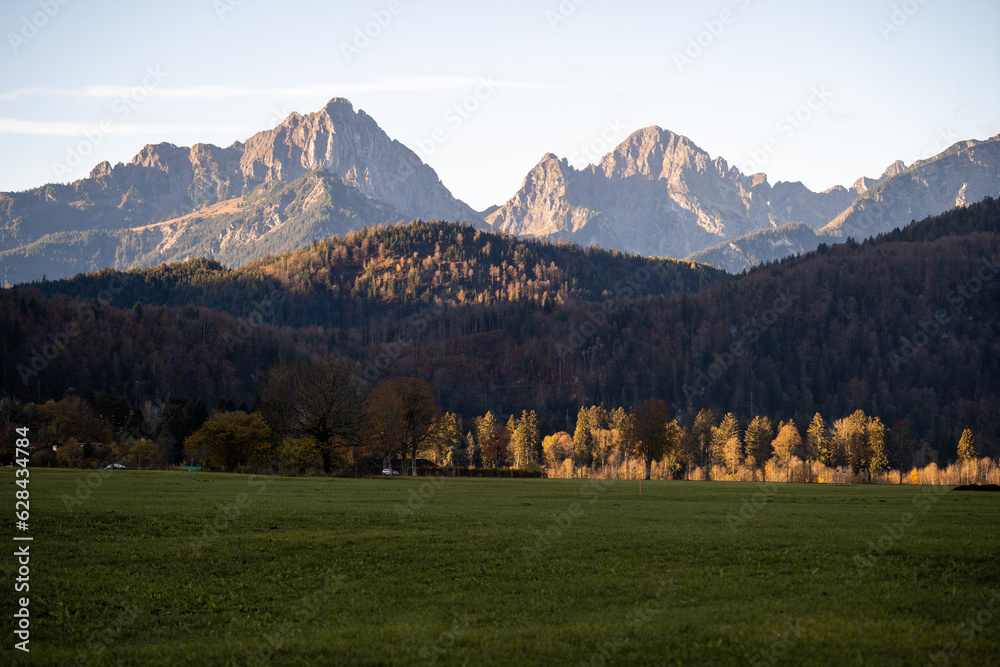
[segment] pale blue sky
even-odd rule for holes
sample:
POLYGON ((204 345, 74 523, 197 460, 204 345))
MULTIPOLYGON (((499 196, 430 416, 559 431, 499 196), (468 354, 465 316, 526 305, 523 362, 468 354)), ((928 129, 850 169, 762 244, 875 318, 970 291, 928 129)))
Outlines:
POLYGON ((580 166, 597 159, 635 129, 654 124, 687 136, 713 156, 721 156, 745 171, 765 171, 772 180, 800 180, 817 191, 879 173, 896 158, 911 163, 961 139, 985 139, 1000 132, 1000 4, 992 0, 852 0, 820 3, 777 0, 716 0, 701 3, 610 0, 514 0, 484 3, 423 0, 331 2, 244 0, 174 0, 167 2, 56 0, 5 0, 0 8, 0 191, 18 190, 85 176, 96 163, 127 161, 146 143, 165 141, 183 145, 206 141, 224 146, 278 123, 287 113, 317 111, 330 97, 345 97, 370 114, 389 135, 421 153, 455 195, 478 209, 507 200, 544 153, 553 152, 580 166), (371 42, 348 57, 343 50, 374 16, 380 12, 386 26, 370 25, 371 42), (478 92, 481 97, 460 114, 452 109, 478 92), (701 53, 689 49, 690 40, 702 42, 701 53), (491 92, 478 81, 493 80, 491 92))

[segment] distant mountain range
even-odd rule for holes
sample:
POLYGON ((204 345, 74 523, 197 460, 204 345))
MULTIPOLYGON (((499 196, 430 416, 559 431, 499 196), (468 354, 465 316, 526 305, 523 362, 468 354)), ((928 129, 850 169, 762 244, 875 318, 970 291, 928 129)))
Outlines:
POLYGON ((166 144, 148 145, 127 164, 100 163, 88 177, 68 185, 50 184, 26 192, 0 194, 0 281, 7 283, 59 278, 103 268, 142 268, 206 255, 233 267, 365 227, 418 219, 464 220, 479 227, 520 236, 564 239, 644 255, 691 259, 733 272, 852 236, 862 239, 1000 192, 1000 135, 986 141, 961 141, 939 155, 909 166, 897 161, 878 179, 860 178, 849 188, 838 186, 817 194, 798 182, 769 183, 765 174, 744 174, 721 158, 713 159, 689 139, 654 126, 637 131, 596 164, 577 170, 550 152, 528 173, 519 191, 504 204, 480 213, 454 197, 412 150, 389 138, 370 116, 337 97, 316 113, 292 114, 278 126, 224 149, 203 143, 187 148, 166 144))
POLYGON ((284 252, 320 239, 369 226, 421 218, 479 221, 478 213, 453 197, 434 172, 406 147, 388 137, 372 118, 343 99, 334 98, 320 111, 302 116, 294 113, 278 126, 226 148, 201 143, 189 148, 168 144, 148 145, 127 164, 100 163, 87 178, 68 185, 48 185, 25 192, 0 194, 0 280, 15 283, 46 277, 52 279, 107 267, 120 268, 146 267, 209 254, 226 264, 239 265, 268 254, 284 252))
POLYGON ((798 182, 769 184, 765 173, 745 175, 721 158, 713 159, 688 139, 654 126, 635 132, 597 164, 578 170, 549 153, 528 173, 519 192, 485 219, 494 229, 520 235, 558 237, 638 253, 691 259, 737 273, 763 262, 814 249, 822 242, 837 243, 850 236, 862 239, 1000 193, 1000 134, 985 142, 963 141, 934 157, 908 166, 897 160, 878 179, 860 178, 848 189, 838 186, 817 194, 798 182))

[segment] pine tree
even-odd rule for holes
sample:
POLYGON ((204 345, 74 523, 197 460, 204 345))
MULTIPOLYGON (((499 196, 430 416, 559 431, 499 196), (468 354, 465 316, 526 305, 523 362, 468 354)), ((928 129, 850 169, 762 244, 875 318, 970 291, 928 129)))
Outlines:
POLYGON ((513 415, 507 426, 511 433, 511 450, 515 457, 516 464, 520 469, 530 464, 537 464, 540 459, 540 445, 538 419, 535 412, 524 410, 520 418, 514 420, 513 415))
POLYGON ((590 465, 592 458, 594 440, 592 430, 591 410, 583 406, 578 413, 576 425, 573 437, 574 447, 574 461, 577 466, 585 466, 590 465))
POLYGON ((829 444, 829 439, 825 422, 821 414, 817 412, 814 416, 807 430, 805 445, 806 445, 806 456, 809 463, 809 482, 811 482, 811 464, 813 460, 823 461, 825 465, 826 454, 829 444))
POLYGON ((771 420, 767 417, 755 416, 748 427, 744 438, 746 449, 747 459, 751 466, 757 469, 762 469, 765 463, 771 456, 771 445, 773 434, 773 428, 771 420))
POLYGON ((976 460, 978 457, 975 447, 974 437, 970 429, 965 429, 961 436, 957 451, 959 462, 963 464, 976 460))
POLYGON ((699 412, 694 421, 691 428, 691 434, 697 446, 700 465, 704 467, 712 465, 712 437, 715 426, 715 415, 711 410, 703 408, 699 412))
POLYGON ((712 435, 712 459, 724 464, 733 473, 736 466, 742 464, 742 445, 739 425, 733 413, 727 413, 719 425, 713 428, 712 435))
POLYGON ((888 470, 889 466, 886 448, 886 431, 884 425, 878 417, 872 417, 868 422, 866 433, 868 441, 868 449, 869 453, 868 468, 870 478, 882 474, 888 470))
POLYGON ((514 467, 519 469, 523 467, 523 462, 525 458, 525 453, 523 433, 520 429, 520 421, 516 419, 512 414, 508 420, 506 427, 510 435, 510 452, 513 458, 513 463, 514 467))

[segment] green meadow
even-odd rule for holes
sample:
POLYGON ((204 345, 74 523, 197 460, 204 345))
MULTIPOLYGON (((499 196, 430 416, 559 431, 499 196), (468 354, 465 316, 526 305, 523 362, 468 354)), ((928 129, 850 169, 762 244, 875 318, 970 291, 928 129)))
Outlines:
MULTIPOLYGON (((240 665, 467 665, 744 664, 995 665, 1000 654, 1000 494, 914 486, 767 485, 712 482, 643 482, 587 480, 410 478, 356 479, 267 477, 202 473, 31 469, 31 497, 30 654, 14 651, 10 632, 6 652, 15 664, 240 665)), ((14 609, 16 566, 9 553, 3 563, 5 609, 14 609)), ((13 506, 14 472, 8 467, 2 477, 13 506)))

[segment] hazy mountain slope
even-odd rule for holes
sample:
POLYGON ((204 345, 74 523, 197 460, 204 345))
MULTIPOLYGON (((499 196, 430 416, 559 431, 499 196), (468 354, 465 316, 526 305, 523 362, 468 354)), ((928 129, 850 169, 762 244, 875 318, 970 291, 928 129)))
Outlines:
POLYGON ((822 234, 841 239, 849 236, 860 239, 907 225, 913 220, 941 213, 955 207, 981 201, 985 196, 1000 196, 1000 135, 985 141, 966 141, 958 143, 939 155, 916 163, 907 168, 900 161, 890 167, 884 178, 861 194, 851 206, 822 229, 822 234))
POLYGON ((820 244, 820 239, 810 226, 804 223, 789 223, 772 230, 762 230, 730 241, 726 241, 715 246, 692 254, 687 259, 694 262, 708 264, 735 274, 767 262, 789 256, 802 254, 814 250, 820 244))
POLYGON ((861 193, 851 206, 827 225, 812 227, 819 232, 813 237, 804 229, 794 226, 766 230, 724 243, 689 256, 694 261, 704 262, 737 274, 756 265, 811 250, 821 243, 837 243, 850 236, 859 240, 895 229, 906 227, 913 220, 941 213, 954 207, 980 201, 987 196, 996 196, 1000 190, 1000 142, 995 138, 985 142, 961 142, 935 158, 916 163, 908 168, 901 160, 889 165, 879 179, 861 178, 852 187, 861 193))

